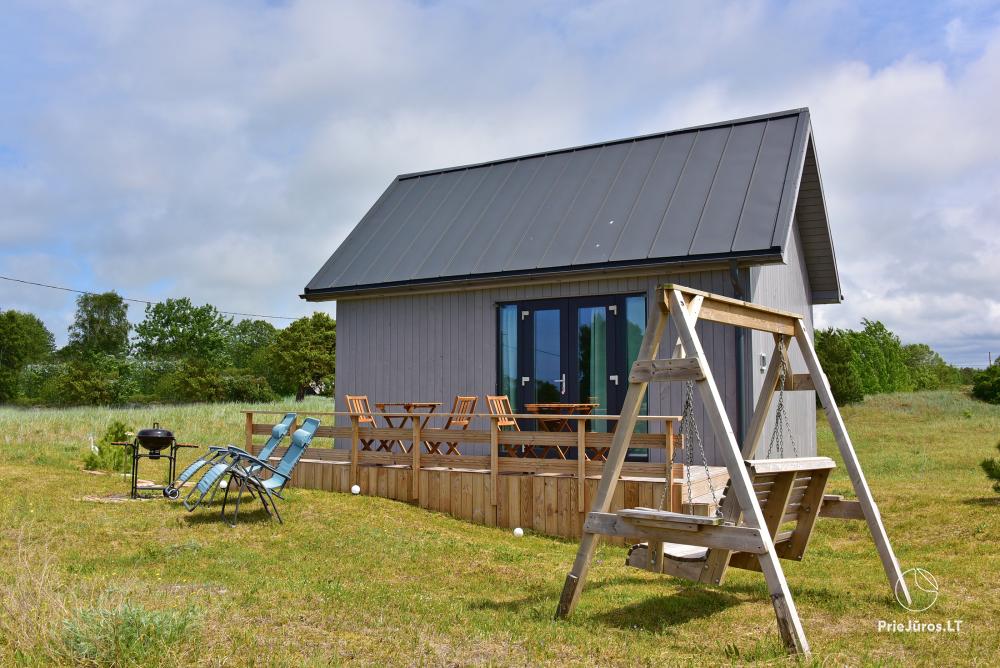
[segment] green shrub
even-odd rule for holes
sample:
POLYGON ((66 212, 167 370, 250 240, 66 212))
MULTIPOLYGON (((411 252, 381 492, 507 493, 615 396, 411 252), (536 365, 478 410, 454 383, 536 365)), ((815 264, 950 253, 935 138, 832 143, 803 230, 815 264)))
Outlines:
POLYGON ((91 405, 119 405, 128 403, 135 394, 136 388, 128 361, 108 355, 94 354, 71 360, 61 366, 59 372, 53 374, 40 386, 38 398, 44 404, 56 406, 91 405))
POLYGON ((972 395, 976 398, 989 403, 1000 404, 1000 364, 994 364, 989 367, 975 376, 972 391, 972 395))
POLYGON ((272 389, 265 378, 251 374, 231 374, 223 376, 223 383, 226 401, 234 402, 261 403, 274 401, 278 399, 277 395, 272 389))
POLYGON ((206 361, 198 360, 183 360, 173 371, 162 376, 156 386, 155 395, 163 401, 172 402, 206 402, 223 401, 225 397, 225 387, 221 370, 206 361))
POLYGON ((196 626, 197 616, 193 610, 173 611, 157 611, 126 603, 113 609, 86 609, 65 622, 62 635, 63 646, 69 663, 98 666, 151 666, 173 664, 179 659, 178 655, 183 645, 191 642, 191 635, 196 626))
POLYGON ((114 442, 127 442, 132 440, 130 436, 131 430, 123 423, 119 421, 114 421, 109 426, 106 432, 94 446, 94 450, 88 453, 84 458, 84 468, 88 470, 98 470, 126 472, 130 465, 129 448, 110 445, 114 442))

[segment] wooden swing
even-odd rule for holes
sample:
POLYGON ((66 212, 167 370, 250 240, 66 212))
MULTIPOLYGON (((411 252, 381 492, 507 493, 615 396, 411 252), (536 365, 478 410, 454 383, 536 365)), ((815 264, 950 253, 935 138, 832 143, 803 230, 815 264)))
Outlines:
MULTIPOLYGON (((630 552, 629 564, 702 582, 721 584, 728 566, 761 571, 767 582, 783 642, 790 653, 809 655, 809 647, 779 560, 802 558, 819 514, 846 519, 866 519, 891 588, 910 598, 879 514, 801 316, 681 286, 661 285, 630 379, 629 388, 593 506, 584 524, 580 548, 563 590, 555 616, 569 616, 578 601, 600 534, 645 539, 630 552), (688 381, 683 429, 694 428, 692 391, 696 385, 717 440, 730 477, 715 518, 637 507, 608 513, 648 382, 688 381), (737 443, 694 325, 700 319, 773 333, 776 347, 742 447, 737 443), (823 406, 857 496, 857 503, 824 495, 827 478, 836 464, 826 457, 783 457, 781 440, 784 389, 815 389, 823 406), (778 459, 753 459, 774 394, 780 383, 779 414, 775 424, 779 448, 778 459), (673 315, 679 335, 671 360, 655 360, 669 314, 673 315), (787 343, 794 335, 810 373, 788 377, 787 343)), ((700 440, 687 433, 688 448, 700 447, 700 440)))

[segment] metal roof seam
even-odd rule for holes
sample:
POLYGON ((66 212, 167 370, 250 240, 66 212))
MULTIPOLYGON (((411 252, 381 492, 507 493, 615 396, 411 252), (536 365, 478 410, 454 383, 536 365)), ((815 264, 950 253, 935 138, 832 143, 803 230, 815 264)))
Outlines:
POLYGON ((561 229, 580 196, 583 191, 585 185, 587 185, 587 181, 594 172, 594 168, 601 159, 601 155, 606 147, 602 146, 598 149, 598 153, 594 160, 587 169, 587 171, 576 190, 566 209, 560 217, 555 230, 553 230, 552 235, 539 257, 539 262, 544 260, 561 229))
POLYGON ((687 254, 690 255, 698 236, 698 232, 701 226, 705 211, 712 196, 712 193, 715 187, 720 168, 726 155, 726 151, 728 147, 733 134, 733 127, 731 126, 722 150, 719 155, 713 174, 711 183, 694 229, 688 247, 687 254))
MULTIPOLYGON (((444 229, 437 239, 428 251, 425 258, 415 269, 415 273, 419 275, 421 270, 431 259, 434 255, 434 251, 447 236, 455 222, 458 221, 462 213, 466 208, 480 187, 485 183, 490 172, 494 167, 492 165, 481 170, 482 174, 476 184, 469 193, 446 225, 444 229)), ((471 169, 468 173, 472 173, 471 169)), ((412 241, 410 247, 412 249, 412 241)))
MULTIPOLYGON (((565 174, 570 165, 568 160, 558 174, 553 180, 541 201, 531 217, 526 229, 530 230, 552 195, 560 181, 565 174)), ((517 242, 500 265, 501 270, 506 270, 512 260, 515 256, 518 250, 528 237, 523 235, 517 242)), ((588 170, 588 175, 599 158, 600 153, 588 170)), ((578 193, 586 179, 584 179, 577 191, 578 193)), ((571 210, 570 206, 564 216, 571 210)))
POLYGON ((782 239, 782 247, 786 249, 797 202, 798 188, 801 177, 810 134, 808 118, 804 118, 805 114, 800 114, 796 121, 796 127, 779 198, 779 206, 775 216, 775 225, 771 241, 772 245, 778 242, 778 238, 782 239), (785 191, 791 184, 795 191, 790 201, 785 195, 785 191), (785 224, 784 230, 779 229, 785 224), (800 148, 800 134, 802 138, 800 148))
POLYGON ((470 275, 475 274, 475 270, 482 261, 484 256, 491 247, 502 229, 504 225, 523 198, 525 192, 527 192, 538 173, 541 169, 545 161, 550 156, 544 156, 537 160, 538 164, 533 172, 518 195, 513 201, 508 211, 503 218, 501 223, 496 225, 488 243, 485 243, 469 273, 470 275))
POLYGON ((609 261, 614 257, 620 243, 631 220, 636 207, 644 192, 650 176, 655 169, 665 146, 667 142, 667 137, 663 137, 655 155, 635 197, 623 222, 608 255, 609 261))
POLYGON ((590 223, 581 236, 581 240, 574 254, 570 264, 575 265, 584 247, 587 243, 598 217, 606 204, 611 193, 614 189, 621 175, 622 170, 628 161, 634 150, 637 142, 633 141, 628 151, 619 164, 614 177, 612 178, 600 204, 596 208, 590 223))
MULTIPOLYGON (((377 235, 378 230, 390 219, 391 215, 399 207, 420 180, 415 180, 408 187, 391 211, 379 221, 378 227, 368 238, 361 242, 361 246, 340 273, 334 278, 330 279, 331 282, 340 278, 349 272, 356 262, 360 260, 363 252, 377 235)), ((361 231, 361 227, 367 217, 367 214, 355 227, 351 234, 356 230, 361 231)), ((395 179, 386 190, 387 193, 396 182, 395 179)))
MULTIPOLYGON (((472 170, 464 170, 451 186, 448 191, 430 214, 425 219, 419 230, 414 234, 410 235, 409 241, 398 255, 398 258, 394 264, 386 270, 391 274, 408 255, 409 251, 435 218, 435 216, 444 204, 449 201, 451 195, 463 180, 468 177, 472 170)), ((403 225, 395 236, 394 234, 393 241, 403 231, 403 225)), ((484 174, 490 168, 484 168, 484 174)))
POLYGON ((701 135, 700 130, 695 136, 688 150, 683 164, 666 205, 655 234, 654 233, 650 249, 647 251, 646 258, 652 257, 652 251, 663 230, 663 226, 666 220, 673 202, 683 180, 691 157, 701 135))
POLYGON ((754 159, 754 163, 747 184, 740 210, 730 243, 730 251, 734 249, 739 232, 747 202, 749 198, 750 189, 752 185, 766 134, 771 121, 768 119, 765 123, 754 159))
MULTIPOLYGON (((448 268, 461 251, 469 237, 480 223, 489 210, 499 194, 507 184, 514 173, 515 169, 513 167, 507 175, 499 185, 474 223, 470 224, 466 233, 462 240, 457 244, 455 252, 444 267, 442 271, 446 272, 448 268)), ((447 275, 444 273, 440 273, 439 276, 447 275)))
POLYGON ((427 191, 422 196, 415 206, 411 208, 404 218, 401 224, 397 225, 395 232, 382 245, 377 255, 372 258, 367 268, 361 276, 360 280, 364 280, 373 269, 378 266, 387 249, 405 228, 405 224, 416 212, 427 198, 441 182, 439 180, 438 184, 431 185, 427 191))

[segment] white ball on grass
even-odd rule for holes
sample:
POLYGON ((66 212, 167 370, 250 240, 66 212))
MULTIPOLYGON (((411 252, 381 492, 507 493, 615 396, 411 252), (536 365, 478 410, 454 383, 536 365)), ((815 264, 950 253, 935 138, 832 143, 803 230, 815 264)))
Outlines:
POLYGON ((351 490, 352 494, 356 495, 360 494, 361 490, 360 486, 356 484, 351 487, 351 490))
POLYGON ((226 489, 228 486, 228 481, 224 480, 220 481, 219 485, 221 489, 226 489))
POLYGON ((519 527, 518 527, 513 530, 513 532, 514 536, 519 538, 523 537, 524 533, 523 529, 519 527))

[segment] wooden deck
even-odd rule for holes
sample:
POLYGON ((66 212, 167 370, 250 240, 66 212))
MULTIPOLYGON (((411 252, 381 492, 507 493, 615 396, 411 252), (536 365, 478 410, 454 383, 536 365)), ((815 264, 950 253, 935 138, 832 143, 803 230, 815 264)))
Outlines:
MULTIPOLYGON (((616 420, 617 416, 584 416, 572 418, 583 431, 571 432, 500 431, 493 416, 476 416, 490 421, 491 430, 446 430, 429 426, 447 419, 448 413, 435 414, 428 426, 415 425, 404 429, 361 427, 349 413, 313 414, 328 423, 335 418, 349 423, 343 426, 320 425, 315 439, 293 473, 292 486, 348 493, 356 483, 364 494, 408 502, 478 524, 513 528, 519 527, 554 536, 578 538, 604 468, 600 450, 609 446, 612 434, 586 431, 587 420, 616 420), (427 454, 427 440, 491 444, 492 456, 427 454), (567 459, 529 457, 531 446, 557 446, 567 459), (392 441, 390 451, 364 450, 362 441, 392 441), (500 456, 511 446, 521 456, 500 456)), ((664 508, 677 511, 688 497, 682 464, 627 462, 615 492, 613 509, 658 506, 668 474, 672 481, 664 508)), ((635 434, 633 442, 636 447, 667 450, 669 455, 683 444, 676 430, 677 417, 645 417, 645 421, 662 423, 663 433, 635 434)), ((255 452, 260 446, 253 437, 266 434, 283 413, 245 412, 245 446, 255 452)), ((710 484, 703 469, 692 470, 692 489, 697 503, 710 499, 710 484)), ((723 467, 711 467, 710 472, 716 491, 720 493, 729 475, 723 467)), ((277 449, 271 459, 279 459, 284 449, 277 449)))

